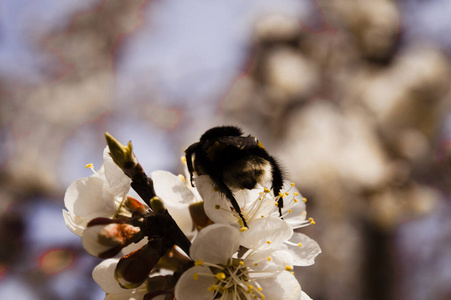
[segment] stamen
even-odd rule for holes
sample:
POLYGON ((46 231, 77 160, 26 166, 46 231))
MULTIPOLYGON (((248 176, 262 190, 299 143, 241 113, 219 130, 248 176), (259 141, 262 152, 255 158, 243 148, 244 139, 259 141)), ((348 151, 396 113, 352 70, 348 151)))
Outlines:
POLYGON ((225 279, 226 277, 225 273, 221 272, 220 272, 216 274, 216 279, 221 281, 225 279))
POLYGON ((289 192, 285 192, 284 195, 288 196, 289 194, 289 192))
POLYGON ((294 196, 298 196, 300 194, 296 192, 293 193, 294 196))
POLYGON ((312 225, 316 224, 316 223, 313 218, 310 217, 308 220, 312 225))
POLYGON ((299 247, 302 247, 302 243, 300 241, 298 244, 299 247))
POLYGON ((247 229, 249 228, 244 226, 240 228, 240 232, 245 232, 243 231, 249 230, 247 229))
POLYGON ((294 270, 293 269, 292 267, 287 265, 285 268, 285 270, 290 271, 294 270))
POLYGON ((93 169, 94 167, 92 163, 88 163, 90 164, 86 164, 85 167, 86 168, 88 168, 93 169))
POLYGON ((264 192, 266 193, 270 193, 270 190, 268 188, 264 188, 264 192))
POLYGON ((269 240, 265 243, 270 244, 271 244, 271 240, 270 242, 269 240))
POLYGON ((302 200, 303 202, 307 202, 307 198, 306 200, 305 196, 302 200))
POLYGON ((295 185, 295 183, 291 183, 291 186, 294 187, 295 185))
POLYGON ((196 261, 195 262, 195 266, 203 266, 204 265, 204 261, 202 260, 198 260, 196 261))
POLYGON ((298 203, 298 200, 297 199, 293 199, 294 202, 297 203, 298 203))

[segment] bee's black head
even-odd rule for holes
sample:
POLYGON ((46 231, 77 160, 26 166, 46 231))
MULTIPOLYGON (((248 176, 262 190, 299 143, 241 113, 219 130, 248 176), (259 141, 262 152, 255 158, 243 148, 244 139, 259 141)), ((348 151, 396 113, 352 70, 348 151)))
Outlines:
POLYGON ((200 141, 204 141, 216 139, 220 137, 231 136, 241 136, 243 133, 241 129, 237 127, 233 126, 217 126, 219 127, 214 127, 208 130, 201 136, 200 141))

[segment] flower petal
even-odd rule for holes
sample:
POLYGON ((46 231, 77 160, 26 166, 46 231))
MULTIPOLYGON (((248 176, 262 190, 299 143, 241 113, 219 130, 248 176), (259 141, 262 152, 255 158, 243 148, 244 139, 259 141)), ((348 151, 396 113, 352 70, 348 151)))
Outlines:
POLYGON ((107 183, 101 179, 96 177, 84 177, 86 178, 81 178, 73 182, 66 191, 64 199, 65 205, 68 211, 78 217, 81 217, 89 221, 91 219, 97 217, 108 217, 114 215, 116 208, 113 196, 110 191, 107 183))
POLYGON ((88 222, 84 219, 80 217, 78 217, 71 213, 65 210, 61 210, 63 211, 63 217, 66 225, 68 229, 72 231, 75 234, 81 237, 83 233, 83 231, 86 227, 88 222))
POLYGON ((289 243, 286 243, 287 248, 286 248, 294 259, 294 265, 299 266, 308 266, 314 264, 314 261, 317 255, 321 254, 321 250, 317 242, 310 238, 306 235, 301 233, 294 233, 292 237, 290 238, 289 243))
POLYGON ((278 249, 267 249, 260 251, 256 251, 249 255, 244 261, 245 265, 251 269, 258 271, 265 271, 270 272, 281 271, 285 270, 287 266, 292 267, 293 265, 293 259, 290 254, 286 251, 278 249))
POLYGON ((151 176, 154 182, 155 193, 162 199, 169 212, 179 226, 186 235, 191 236, 193 235, 193 223, 187 206, 197 200, 192 192, 187 187, 185 183, 180 177, 166 171, 156 171, 151 174, 151 176))
POLYGON ((293 231, 289 225, 281 219, 272 217, 267 217, 254 220, 251 225, 249 229, 243 232, 240 232, 240 237, 241 245, 250 249, 256 249, 263 248, 276 245, 286 241, 293 235, 293 231))
POLYGON ((121 288, 119 284, 114 277, 114 272, 119 259, 115 258, 107 259, 103 261, 95 267, 92 273, 92 276, 95 282, 107 293, 115 294, 119 294, 130 290, 121 288))
POLYGON ((199 267, 194 267, 186 271, 180 278, 175 288, 175 298, 178 300, 213 300, 213 293, 207 289, 216 283, 216 279, 208 268, 197 266, 199 267), (194 279, 195 274, 199 274, 196 276, 197 280, 194 279), (207 274, 209 275, 202 275, 207 274))
POLYGON ((220 224, 213 224, 201 230, 191 246, 190 251, 192 259, 196 261, 198 260, 202 260, 206 262, 217 264, 226 264, 228 260, 239 248, 239 231, 232 227, 220 224))
POLYGON ((278 273, 275 277, 273 277, 258 279, 258 283, 262 286, 262 292, 265 296, 265 300, 278 300, 282 299, 287 300, 301 300, 301 287, 294 275, 287 271, 283 271, 278 273))
POLYGON ((303 290, 301 293, 301 300, 312 300, 303 290))

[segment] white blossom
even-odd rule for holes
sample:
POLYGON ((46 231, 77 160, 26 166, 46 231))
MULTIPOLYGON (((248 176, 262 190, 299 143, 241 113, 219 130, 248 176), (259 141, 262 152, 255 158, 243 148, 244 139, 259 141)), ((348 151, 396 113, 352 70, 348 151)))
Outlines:
POLYGON ((101 217, 112 217, 118 214, 122 208, 121 206, 130 187, 131 181, 113 161, 109 154, 108 146, 103 153, 104 162, 102 167, 90 177, 81 178, 73 182, 66 191, 64 199, 65 206, 67 210, 63 210, 63 216, 67 227, 76 235, 81 236, 87 224, 91 219, 101 217))
POLYGON ((290 299, 301 299, 301 287, 292 273, 292 260, 291 255, 271 244, 278 244, 290 234, 284 231, 280 238, 276 231, 282 228, 274 227, 263 239, 249 234, 250 242, 255 249, 248 250, 242 257, 238 253, 242 239, 240 231, 233 227, 221 224, 214 224, 202 230, 194 241, 191 248, 191 257, 195 262, 195 266, 184 273, 176 284, 175 295, 177 300, 184 300, 243 299, 263 299, 267 300, 290 299))

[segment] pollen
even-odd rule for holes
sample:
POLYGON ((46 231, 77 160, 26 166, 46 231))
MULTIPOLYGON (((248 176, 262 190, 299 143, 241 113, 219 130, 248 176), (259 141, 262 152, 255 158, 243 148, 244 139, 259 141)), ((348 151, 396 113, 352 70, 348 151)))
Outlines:
POLYGON ((291 187, 292 185, 294 188, 295 184, 296 183, 291 183, 291 187))
POLYGON ((306 200, 305 196, 302 200, 303 202, 307 202, 307 198, 306 200))
POLYGON ((308 220, 312 225, 316 224, 316 223, 313 218, 310 217, 308 220))
POLYGON ((271 244, 271 241, 267 240, 269 241, 266 241, 267 244, 271 244))
POLYGON ((268 188, 264 188, 264 192, 266 193, 270 193, 270 190, 268 188))
POLYGON ((215 285, 210 286, 208 289, 208 291, 213 292, 217 290, 218 288, 218 286, 214 284, 215 285))
POLYGON ((245 232, 243 231, 249 230, 247 229, 249 228, 244 226, 240 228, 240 232, 245 232))
POLYGON ((203 266, 204 264, 203 260, 198 260, 195 262, 195 266, 203 266))
POLYGON ((302 247, 302 243, 300 241, 298 244, 299 247, 302 247))
POLYGON ((298 196, 300 194, 296 192, 293 193, 294 196, 298 196))
POLYGON ((221 272, 220 272, 216 274, 216 279, 220 281, 224 280, 226 277, 225 273, 221 272))
POLYGON ((269 255, 267 258, 268 261, 271 261, 271 257, 269 255))
POLYGON ((183 175, 179 174, 178 177, 184 182, 186 182, 185 177, 183 175))
POLYGON ((86 163, 85 168, 89 168, 93 169, 94 167, 95 166, 91 163, 88 164, 87 165, 86 163))
POLYGON ((242 266, 244 266, 244 262, 242 261, 241 261, 238 263, 242 266))
POLYGON ((293 199, 294 202, 297 203, 298 203, 298 200, 297 199, 293 199))
POLYGON ((289 208, 288 213, 291 213, 293 211, 290 209, 289 208))
POLYGON ((196 280, 198 280, 199 276, 199 274, 198 273, 194 273, 193 275, 193 279, 196 280))
POLYGON ((220 205, 215 205, 215 209, 219 210, 221 208, 220 205))
POLYGON ((284 198, 286 196, 280 192, 279 193, 279 197, 284 198))
POLYGON ((294 269, 292 267, 287 265, 285 268, 287 271, 291 271, 294 269))
POLYGON ((283 193, 287 196, 289 195, 289 192, 287 192, 283 193))

